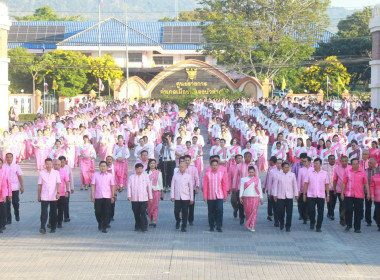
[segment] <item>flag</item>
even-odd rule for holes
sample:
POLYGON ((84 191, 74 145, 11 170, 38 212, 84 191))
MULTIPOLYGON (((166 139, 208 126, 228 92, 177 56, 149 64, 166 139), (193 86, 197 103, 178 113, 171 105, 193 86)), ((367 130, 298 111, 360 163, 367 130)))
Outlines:
POLYGON ((103 0, 100 0, 100 4, 102 9, 104 9, 104 4, 103 0))
POLYGON ((52 87, 53 90, 57 90, 58 88, 58 83, 57 85, 56 80, 53 80, 52 87))
POLYGON ((338 84, 338 85, 342 86, 344 89, 345 86, 343 82, 342 81, 338 75, 338 82, 337 80, 338 84))
POLYGON ((99 91, 104 91, 105 88, 103 82, 102 84, 102 80, 99 78, 98 77, 99 81, 98 79, 99 85, 99 91))
POLYGON ((284 77, 283 76, 281 89, 283 92, 286 88, 286 82, 284 77))
POLYGON ((44 77, 44 95, 48 93, 48 85, 44 77))
POLYGON ((329 77, 327 77, 327 86, 329 91, 332 91, 332 85, 329 79, 329 77))
POLYGON ((271 90, 274 91, 275 89, 274 82, 272 79, 271 86, 271 90))

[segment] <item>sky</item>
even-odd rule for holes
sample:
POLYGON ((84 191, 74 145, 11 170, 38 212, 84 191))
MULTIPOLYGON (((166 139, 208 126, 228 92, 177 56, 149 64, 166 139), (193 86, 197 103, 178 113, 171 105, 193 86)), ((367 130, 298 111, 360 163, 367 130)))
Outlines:
POLYGON ((378 4, 380 4, 380 0, 331 0, 331 6, 336 7, 355 8, 362 8, 366 6, 372 6, 378 4))

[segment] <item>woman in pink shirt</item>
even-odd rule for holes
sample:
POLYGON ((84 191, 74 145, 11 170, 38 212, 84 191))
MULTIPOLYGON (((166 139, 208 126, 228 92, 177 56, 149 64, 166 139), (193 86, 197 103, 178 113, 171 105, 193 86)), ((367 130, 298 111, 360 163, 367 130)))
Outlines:
POLYGON ((11 186, 10 181, 8 174, 8 173, 3 166, 3 161, 4 160, 0 159, 0 233, 2 233, 2 229, 5 227, 6 221, 6 210, 5 212, 6 207, 5 204, 7 195, 8 196, 12 196, 11 186))
POLYGON ((152 204, 148 204, 147 212, 150 219, 150 226, 156 227, 158 212, 159 200, 164 198, 163 191, 163 187, 162 174, 157 168, 156 160, 154 159, 150 159, 148 163, 148 166, 145 172, 148 175, 152 185, 152 190, 153 200, 152 204))

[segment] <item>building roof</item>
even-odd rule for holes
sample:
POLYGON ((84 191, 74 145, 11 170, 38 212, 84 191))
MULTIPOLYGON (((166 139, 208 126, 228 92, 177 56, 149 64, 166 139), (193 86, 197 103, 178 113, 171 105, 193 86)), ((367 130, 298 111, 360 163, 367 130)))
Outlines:
MULTIPOLYGON (((100 22, 88 21, 89 22, 73 21, 45 21, 13 22, 9 34, 8 48, 22 47, 30 49, 55 49, 59 46, 98 46, 98 34, 100 25, 102 46, 125 46, 125 23, 114 18, 109 18, 100 22)), ((153 47, 160 47, 164 50, 202 50, 205 41, 197 29, 202 24, 199 22, 128 22, 128 42, 129 46, 153 47)), ((328 42, 334 34, 325 30, 320 40, 324 42, 328 42)))

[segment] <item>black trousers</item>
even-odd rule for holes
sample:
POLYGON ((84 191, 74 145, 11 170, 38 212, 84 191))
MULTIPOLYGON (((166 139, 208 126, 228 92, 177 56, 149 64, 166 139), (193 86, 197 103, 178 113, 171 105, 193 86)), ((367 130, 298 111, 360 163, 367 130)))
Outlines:
POLYGON ((330 194, 329 202, 327 202, 328 214, 330 217, 334 217, 334 213, 337 199, 337 195, 334 195, 334 191, 331 191, 330 189, 329 196, 330 194))
POLYGON ((273 212, 274 204, 274 200, 273 200, 269 198, 268 197, 267 211, 267 215, 271 217, 272 215, 273 217, 274 210, 273 212))
POLYGON ((172 161, 162 161, 161 170, 163 178, 163 186, 164 188, 168 188, 171 186, 172 178, 174 174, 174 170, 176 166, 176 164, 174 160, 172 161))
POLYGON ((279 221, 281 226, 285 225, 284 224, 284 223, 285 211, 286 213, 286 222, 285 227, 290 229, 291 225, 293 208, 293 199, 278 199, 277 202, 277 208, 279 221))
POLYGON ((70 194, 69 192, 67 199, 65 196, 66 204, 65 202, 63 210, 64 216, 65 219, 69 219, 70 218, 69 211, 69 206, 70 194))
POLYGON ((98 228, 102 230, 106 228, 109 223, 110 212, 111 204, 111 199, 109 198, 103 198, 99 199, 95 199, 94 207, 95 209, 95 216, 98 223, 98 228))
POLYGON ((181 221, 180 217, 180 213, 182 210, 182 228, 186 228, 187 224, 189 210, 189 206, 190 200, 175 200, 174 205, 174 215, 177 223, 181 221))
POLYGON ((274 220, 274 224, 279 224, 278 209, 278 203, 274 201, 274 197, 272 195, 269 200, 268 198, 268 205, 270 200, 270 202, 273 206, 273 212, 274 220))
POLYGON ((6 202, 0 202, 0 230, 3 226, 4 228, 6 224, 6 202))
POLYGON ((341 200, 341 193, 337 193, 337 195, 339 202, 339 210, 340 222, 343 224, 347 223, 345 221, 345 214, 346 210, 345 209, 345 205, 344 201, 341 200))
POLYGON ((304 202, 303 199, 303 193, 300 193, 299 196, 299 200, 298 198, 297 205, 299 214, 304 221, 306 221, 308 216, 308 213, 307 202, 304 202))
POLYGON ((110 221, 114 216, 115 212, 115 208, 116 200, 115 201, 112 205, 111 203, 110 214, 110 221))
POLYGON ((231 200, 230 198, 231 205, 233 209, 233 210, 237 212, 239 209, 238 203, 239 197, 238 197, 236 192, 232 192, 231 195, 231 200))
POLYGON ((372 216, 371 218, 372 210, 372 200, 369 200, 365 199, 365 219, 367 224, 372 224, 372 216))
POLYGON ((316 219, 315 217, 316 213, 316 209, 315 209, 317 206, 317 213, 318 213, 317 217, 317 221, 316 228, 319 229, 321 228, 323 220, 323 218, 325 199, 323 198, 307 198, 308 216, 309 214, 310 221, 310 225, 315 225, 316 219))
POLYGON ((240 201, 240 190, 238 190, 237 193, 238 202, 239 218, 245 218, 244 210, 244 206, 240 201))
POLYGON ((345 217, 346 225, 350 227, 352 227, 352 220, 354 217, 354 229, 356 230, 360 230, 361 226, 361 220, 363 216, 363 209, 364 199, 351 197, 345 197, 344 201, 345 203, 345 210, 346 208, 345 217))
POLYGON ((10 197, 7 197, 6 208, 7 222, 10 223, 11 223, 12 219, 11 210, 11 204, 12 203, 14 210, 15 217, 19 217, 19 191, 12 191, 12 201, 11 203, 9 198, 10 197))
POLYGON ((147 219, 146 214, 148 203, 149 202, 146 201, 142 202, 132 202, 132 209, 134 214, 135 220, 135 229, 147 230, 148 223, 147 219))
POLYGON ((188 220, 191 224, 194 220, 194 213, 195 201, 195 197, 196 195, 194 190, 194 202, 191 206, 189 203, 188 216, 188 220))
POLYGON ((45 229, 45 227, 49 216, 49 218, 49 222, 51 226, 51 229, 54 230, 56 229, 57 221, 57 201, 41 201, 41 214, 40 218, 41 222, 41 229, 45 229), (49 205, 50 207, 49 215, 48 214, 48 209, 49 205))
POLYGON ((62 225, 63 218, 64 214, 65 205, 67 204, 67 201, 65 196, 60 196, 60 197, 57 202, 58 215, 57 216, 57 224, 62 225))
POLYGON ((380 230, 380 202, 374 202, 375 208, 375 220, 378 227, 380 230))
POLYGON ((214 229, 216 224, 217 229, 221 229, 223 224, 223 199, 217 199, 215 200, 207 200, 208 208, 208 219, 210 228, 214 229))

